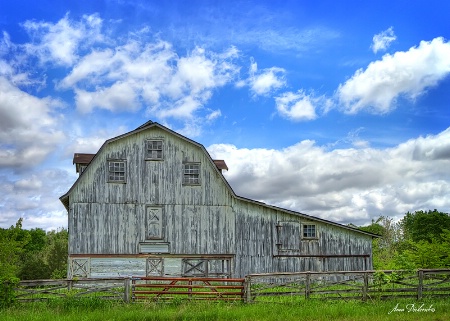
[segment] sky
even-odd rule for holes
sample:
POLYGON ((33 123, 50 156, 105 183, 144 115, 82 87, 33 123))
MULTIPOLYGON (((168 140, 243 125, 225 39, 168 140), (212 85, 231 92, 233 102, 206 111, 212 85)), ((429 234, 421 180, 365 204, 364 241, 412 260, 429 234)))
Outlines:
POLYGON ((0 227, 7 228, 22 218, 24 228, 58 229, 67 226, 67 213, 59 199, 78 178, 72 161, 74 153, 96 153, 105 140, 133 130, 149 120, 157 122, 205 146, 213 159, 224 159, 230 169, 224 175, 237 195, 344 224, 367 225, 382 215, 398 220, 407 212, 436 209, 448 213, 450 207, 450 1, 428 1, 329 1, 146 1, 130 0, 86 1, 58 1, 0 0, 0 227))

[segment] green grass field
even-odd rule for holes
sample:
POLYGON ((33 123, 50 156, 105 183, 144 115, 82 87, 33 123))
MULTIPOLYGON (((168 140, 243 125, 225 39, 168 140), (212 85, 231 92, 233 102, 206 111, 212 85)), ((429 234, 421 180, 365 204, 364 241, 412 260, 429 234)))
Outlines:
POLYGON ((0 311, 0 320, 69 320, 73 321, 92 320, 214 320, 320 320, 328 321, 351 320, 372 320, 376 321, 391 320, 438 320, 443 321, 450 320, 450 300, 446 299, 407 300, 403 299, 382 301, 370 301, 365 303, 360 301, 328 300, 329 301, 315 300, 305 301, 301 304, 259 303, 254 304, 211 302, 188 302, 182 301, 170 303, 153 303, 147 302, 130 304, 126 304, 94 298, 85 298, 81 299, 65 298, 43 302, 20 304, 0 311))

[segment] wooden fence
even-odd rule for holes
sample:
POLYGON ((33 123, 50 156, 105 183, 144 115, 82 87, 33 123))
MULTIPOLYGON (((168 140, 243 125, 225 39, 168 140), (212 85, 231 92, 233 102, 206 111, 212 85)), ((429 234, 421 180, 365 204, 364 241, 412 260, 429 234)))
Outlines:
POLYGON ((420 299, 424 297, 450 296, 450 269, 432 269, 426 270, 422 269, 415 272, 407 271, 354 271, 320 272, 281 273, 267 274, 254 274, 246 276, 245 289, 246 296, 244 301, 251 302, 284 301, 295 301, 318 298, 325 299, 355 299, 360 300, 398 298, 415 298, 420 299))
POLYGON ((17 302, 27 302, 62 297, 75 297, 94 296, 98 298, 120 300, 128 303, 143 300, 165 300, 184 299, 207 300, 242 300, 246 302, 298 302, 309 299, 353 299, 362 300, 398 298, 400 297, 420 299, 425 297, 450 296, 450 269, 423 269, 414 272, 408 271, 355 271, 252 274, 245 277, 245 279, 219 278, 190 278, 144 277, 101 279, 45 280, 21 281, 15 291, 17 302))
POLYGON ((102 299, 121 300, 126 302, 130 302, 130 285, 131 283, 129 278, 118 278, 102 279, 74 279, 70 280, 66 279, 56 280, 28 280, 20 281, 19 285, 15 290, 16 300, 19 302, 26 302, 39 301, 57 298, 72 297, 77 298, 81 297, 94 296, 102 299))
POLYGON ((239 300, 243 300, 244 296, 244 283, 245 279, 221 278, 207 278, 201 277, 193 278, 145 277, 132 279, 132 298, 134 301, 139 300, 172 300, 176 298, 185 298, 197 300, 222 300, 226 301, 239 300))

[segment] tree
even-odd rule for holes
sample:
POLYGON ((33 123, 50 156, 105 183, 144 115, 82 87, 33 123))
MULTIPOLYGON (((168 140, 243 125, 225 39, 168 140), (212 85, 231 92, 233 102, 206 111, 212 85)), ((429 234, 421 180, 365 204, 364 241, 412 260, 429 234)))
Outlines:
POLYGON ((414 242, 425 241, 432 242, 433 240, 442 241, 441 235, 444 229, 450 229, 450 214, 439 212, 435 209, 433 211, 429 210, 428 212, 422 211, 417 211, 413 213, 407 212, 403 219, 399 222, 402 230, 403 237, 406 239, 410 239, 414 242))
POLYGON ((391 218, 383 216, 380 216, 375 222, 373 219, 371 225, 360 227, 359 229, 372 233, 380 235, 380 238, 374 238, 372 242, 373 254, 373 264, 375 269, 390 269, 405 268, 397 266, 399 264, 404 265, 399 260, 397 263, 396 259, 399 255, 398 250, 401 238, 399 225, 391 218))
POLYGON ((430 242, 426 240, 422 240, 415 242, 410 241, 410 247, 403 252, 405 256, 409 258, 410 261, 414 262, 416 268, 446 268, 450 267, 450 256, 449 252, 450 246, 450 230, 444 230, 441 234, 439 238, 435 238, 430 242))
POLYGON ((51 278, 65 278, 67 275, 67 269, 68 247, 68 231, 63 228, 61 230, 48 232, 47 235, 48 240, 45 257, 51 273, 51 278))
POLYGON ((22 230, 22 217, 17 222, 15 226, 12 226, 8 229, 0 229, 0 278, 8 278, 17 277, 20 270, 20 256, 23 252, 24 246, 29 242, 30 238, 29 234, 28 234, 22 230))

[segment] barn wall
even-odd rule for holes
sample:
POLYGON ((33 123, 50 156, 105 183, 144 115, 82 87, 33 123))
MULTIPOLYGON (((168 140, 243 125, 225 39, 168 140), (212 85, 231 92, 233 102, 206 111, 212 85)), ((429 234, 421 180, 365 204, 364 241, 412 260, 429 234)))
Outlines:
POLYGON ((215 165, 201 147, 153 126, 149 129, 109 143, 93 160, 70 195, 69 222, 70 235, 69 244, 69 253, 74 254, 90 253, 95 254, 129 254, 138 253, 140 242, 167 242, 171 253, 230 253, 234 251, 234 214, 231 208, 231 195, 219 172, 215 169, 215 165), (164 235, 160 240, 147 240, 147 218, 146 210, 148 206, 162 208, 164 235), (107 182, 107 159, 127 160, 127 180, 125 184, 107 182), (201 162, 201 184, 197 186, 183 186, 182 181, 182 162, 201 162), (146 139, 162 139, 164 146, 164 160, 145 160, 145 143, 146 139))
POLYGON ((234 207, 236 215, 236 274, 240 276, 252 273, 314 271, 364 270, 372 268, 371 254, 372 250, 372 241, 370 236, 365 236, 358 232, 345 229, 322 222, 315 221, 302 217, 250 202, 238 200, 234 207), (301 224, 316 224, 318 239, 311 240, 301 239, 301 224), (283 248, 280 242, 286 242, 287 246, 283 248))

